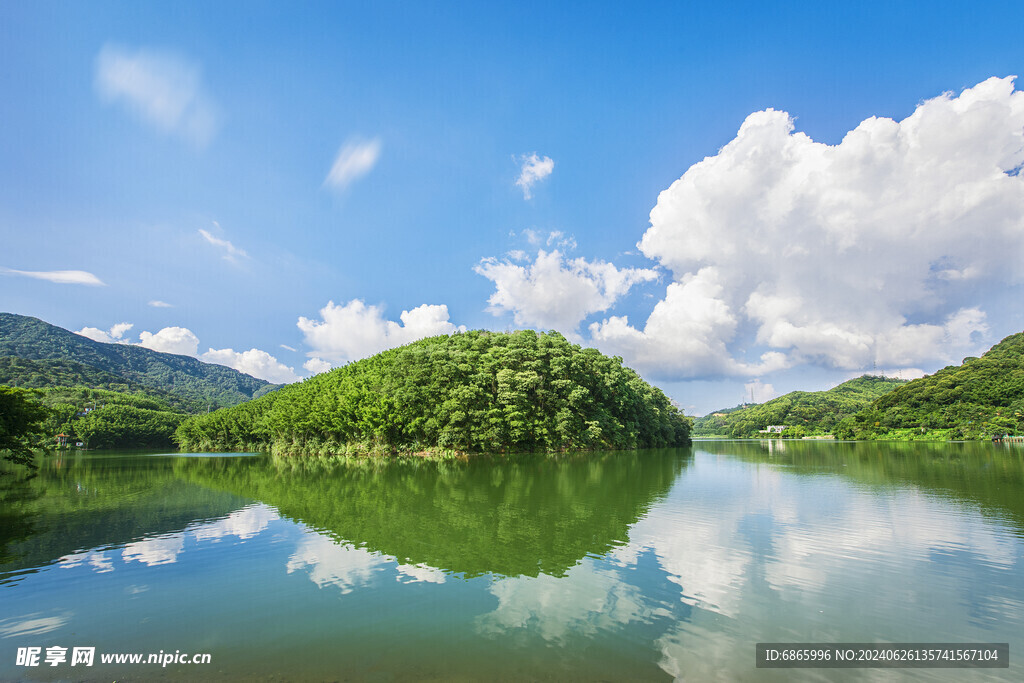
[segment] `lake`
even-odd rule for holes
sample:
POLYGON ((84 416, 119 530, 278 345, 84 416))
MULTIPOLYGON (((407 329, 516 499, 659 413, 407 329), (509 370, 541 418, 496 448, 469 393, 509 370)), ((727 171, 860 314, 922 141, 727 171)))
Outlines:
POLYGON ((339 463, 254 456, 209 457, 144 453, 73 453, 47 458, 36 477, 0 475, 0 680, 924 680, 1024 680, 1024 448, 1019 445, 705 441, 687 449, 441 461, 351 461, 339 463), (1010 643, 1010 669, 755 669, 757 642, 1010 643), (152 654, 165 658, 210 654, 208 663, 103 663, 101 655, 152 654))

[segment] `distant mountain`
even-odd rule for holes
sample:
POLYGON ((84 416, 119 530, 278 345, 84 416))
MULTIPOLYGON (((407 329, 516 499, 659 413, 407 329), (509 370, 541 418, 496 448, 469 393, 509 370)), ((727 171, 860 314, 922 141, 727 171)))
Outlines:
POLYGON ((695 420, 694 435, 722 435, 734 437, 747 437, 756 435, 770 425, 784 425, 790 427, 789 435, 830 433, 840 421, 859 412, 880 397, 889 393, 907 381, 887 377, 864 375, 841 384, 827 391, 811 392, 796 391, 760 404, 746 405, 735 408, 717 411, 695 420))
POLYGON ((153 351, 136 345, 100 343, 32 317, 0 312, 0 383, 31 387, 47 387, 69 385, 118 390, 143 389, 176 398, 193 411, 210 407, 234 406, 276 388, 268 382, 224 366, 204 363, 192 357, 153 351))
POLYGON ((967 439, 1006 434, 1024 434, 1024 333, 1017 333, 1002 340, 979 358, 967 357, 960 366, 948 366, 931 375, 910 382, 875 401, 858 414, 843 421, 836 433, 846 438, 934 438, 967 439))

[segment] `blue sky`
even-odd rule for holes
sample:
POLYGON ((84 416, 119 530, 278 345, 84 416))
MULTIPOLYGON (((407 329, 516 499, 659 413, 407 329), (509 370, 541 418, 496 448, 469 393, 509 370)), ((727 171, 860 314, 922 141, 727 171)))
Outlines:
POLYGON ((1024 64, 1020 3, 525 3, 37 3, 0 4, 0 310, 30 315, 99 338, 195 355, 277 381, 294 379, 424 335, 460 329, 556 328, 575 341, 618 355, 693 413, 799 389, 822 389, 868 370, 914 377, 980 351, 1024 326, 1020 304, 1024 249, 1024 182, 1020 177, 1024 105, 1012 79, 1024 64))

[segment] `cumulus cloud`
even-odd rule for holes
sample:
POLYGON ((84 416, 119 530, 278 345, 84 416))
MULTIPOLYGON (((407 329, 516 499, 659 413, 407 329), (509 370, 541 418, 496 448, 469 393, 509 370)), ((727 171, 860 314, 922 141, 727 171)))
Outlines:
POLYGON ((590 314, 607 310, 635 284, 658 279, 657 271, 649 269, 618 268, 612 264, 601 261, 588 261, 584 258, 566 259, 557 249, 549 252, 541 249, 532 263, 521 264, 522 258, 500 261, 494 257, 483 259, 473 270, 495 283, 496 290, 488 300, 490 312, 496 315, 512 311, 516 325, 546 329, 555 329, 567 334, 573 334, 580 322, 590 314))
POLYGON ((267 352, 254 348, 247 351, 237 352, 230 348, 216 350, 211 348, 201 355, 200 359, 206 362, 227 366, 239 371, 275 384, 282 384, 295 382, 301 379, 292 368, 284 365, 267 352))
MULTIPOLYGON (((198 232, 208 243, 224 251, 221 257, 230 262, 235 263, 239 257, 244 258, 249 255, 242 249, 237 247, 231 242, 225 239, 219 238, 213 235, 205 229, 199 229, 198 232)), ((214 220, 214 225, 218 228, 221 226, 214 220)))
POLYGON ((1024 161, 1024 97, 1009 78, 992 78, 956 96, 948 93, 922 103, 903 121, 874 117, 865 120, 836 145, 821 144, 794 130, 793 119, 786 112, 770 110, 750 114, 731 143, 692 167, 660 195, 650 217, 651 225, 638 244, 642 253, 672 271, 674 280, 642 329, 614 317, 590 328, 603 350, 639 357, 639 366, 653 377, 678 379, 719 374, 755 375, 798 362, 847 369, 871 368, 872 364, 915 365, 952 360, 977 348, 989 328, 976 293, 1019 285, 1024 275, 1024 179, 1016 172, 1024 161), (758 361, 746 360, 743 348, 771 349, 758 361))
POLYGON ((93 274, 85 271, 77 270, 37 271, 26 271, 0 267, 0 274, 26 277, 40 279, 59 284, 75 284, 91 286, 105 286, 105 283, 93 274))
POLYGON ((174 326, 164 328, 155 333, 144 331, 140 333, 140 340, 138 345, 156 351, 174 354, 193 356, 197 355, 199 339, 193 332, 186 328, 174 326))
POLYGON ((174 306, 169 303, 159 300, 152 300, 148 302, 149 307, 162 308, 170 308, 174 306))
POLYGON ((135 325, 125 322, 113 325, 109 330, 103 330, 93 327, 84 327, 76 333, 98 342, 105 343, 113 343, 125 341, 123 336, 135 325))
POLYGON ((664 300, 657 302, 642 331, 630 326, 627 316, 614 316, 589 326, 591 338, 600 348, 612 350, 626 358, 628 363, 656 375, 702 377, 743 374, 750 375, 766 374, 787 367, 788 362, 783 353, 769 351, 762 355, 759 362, 749 363, 732 358, 725 342, 732 338, 738 325, 737 316, 724 299, 726 289, 716 268, 705 268, 694 274, 684 274, 682 281, 668 284, 664 300))
POLYGON ((95 61, 95 88, 104 101, 121 105, 139 119, 166 134, 173 134, 201 148, 206 146, 216 133, 220 123, 220 115, 217 107, 204 91, 201 70, 198 64, 173 54, 146 49, 130 49, 113 45, 105 45, 95 61))
POLYGON ((381 150, 381 142, 377 138, 367 141, 351 140, 347 142, 339 149, 332 167, 324 181, 324 185, 339 190, 343 190, 356 180, 368 174, 376 164, 379 158, 381 150))
POLYGON ((317 357, 311 358, 303 364, 303 368, 314 374, 319 374, 328 371, 333 367, 331 363, 322 359, 317 357))
MULTIPOLYGON (((198 355, 199 339, 191 330, 183 327, 166 327, 155 333, 144 331, 140 333, 139 341, 134 344, 156 351, 191 356, 208 363, 223 365, 275 384, 297 382, 300 378, 292 368, 285 365, 267 352, 254 348, 247 351, 237 352, 230 348, 220 349, 209 348, 207 352, 198 355)), ((76 333, 96 341, 106 343, 133 343, 125 335, 135 325, 125 322, 113 325, 108 331, 93 327, 84 327, 76 333)))
MULTIPOLYGON (((320 311, 321 321, 300 317, 297 325, 304 335, 306 344, 313 349, 308 355, 321 363, 325 360, 340 363, 367 357, 383 350, 403 345, 426 337, 465 331, 465 326, 456 326, 449 321, 449 313, 446 305, 423 305, 401 313, 399 323, 384 318, 382 309, 376 306, 367 306, 362 300, 355 299, 343 305, 336 305, 332 300, 320 311)), ((311 361, 311 371, 322 366, 311 361)))
POLYGON ((553 172, 554 162, 550 157, 544 156, 542 157, 535 153, 518 157, 521 163, 520 174, 515 183, 522 189, 524 199, 532 199, 532 187, 538 182, 549 176, 553 172))

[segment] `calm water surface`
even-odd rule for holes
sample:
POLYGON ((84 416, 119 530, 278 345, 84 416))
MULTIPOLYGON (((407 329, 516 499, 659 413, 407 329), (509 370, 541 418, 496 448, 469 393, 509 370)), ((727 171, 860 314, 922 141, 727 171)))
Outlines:
POLYGON ((49 458, 35 478, 0 475, 0 680, 44 680, 443 680, 1024 680, 1024 448, 983 444, 883 444, 699 442, 692 449, 446 462, 353 463, 341 466, 258 457, 199 457, 100 452, 49 458), (1010 642, 1010 670, 755 670, 754 643, 763 642, 1010 642), (17 666, 18 647, 56 647, 96 647, 95 665, 17 666), (101 664, 100 653, 156 653, 177 651, 212 654, 206 665, 101 664))

